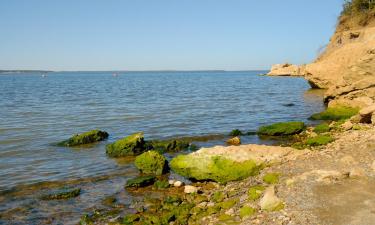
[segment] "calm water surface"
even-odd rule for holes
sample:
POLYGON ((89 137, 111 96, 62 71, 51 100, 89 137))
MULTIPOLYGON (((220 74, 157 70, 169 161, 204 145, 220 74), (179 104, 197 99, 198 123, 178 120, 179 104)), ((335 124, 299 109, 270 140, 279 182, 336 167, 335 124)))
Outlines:
MULTIPOLYGON (((321 93, 309 90, 309 86, 304 79, 298 78, 257 76, 259 72, 133 72, 119 73, 117 77, 108 72, 91 72, 49 73, 47 77, 43 77, 39 74, 9 74, 0 76, 0 204, 0 223, 12 220, 21 223, 74 223, 82 212, 97 203, 97 195, 112 194, 119 191, 126 200, 128 197, 122 186, 126 178, 135 176, 137 172, 131 163, 107 158, 105 154, 105 144, 138 131, 143 131, 147 139, 218 134, 224 135, 236 128, 246 131, 255 131, 258 126, 278 121, 306 120, 311 114, 322 110, 321 93), (35 191, 46 182, 66 182, 82 185, 84 190, 82 196, 67 203, 45 203, 35 200, 35 191), (67 148, 57 147, 52 144, 68 138, 73 134, 87 131, 93 129, 101 129, 110 133, 109 140, 87 148, 67 148), (69 215, 70 219, 61 218, 56 215, 56 210, 69 215), (105 182, 90 179, 104 177, 105 182), (52 216, 57 219, 46 220, 52 216), (17 211, 21 207, 23 212, 17 211)), ((202 146, 210 146, 224 143, 224 139, 218 139, 199 144, 202 146)), ((244 137, 245 143, 260 143, 256 136, 244 137)))

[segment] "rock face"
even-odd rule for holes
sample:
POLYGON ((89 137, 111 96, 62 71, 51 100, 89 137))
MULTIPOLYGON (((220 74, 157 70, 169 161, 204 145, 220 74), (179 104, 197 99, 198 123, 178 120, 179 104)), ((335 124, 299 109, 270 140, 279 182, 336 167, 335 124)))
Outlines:
POLYGON ((304 76, 306 73, 305 67, 304 65, 300 66, 286 63, 284 64, 276 64, 272 66, 271 71, 266 75, 273 76, 304 76))
POLYGON ((115 157, 130 156, 138 155, 145 151, 145 144, 144 137, 143 133, 136 133, 115 142, 107 145, 106 148, 106 154, 111 157, 115 157))
POLYGON ((161 175, 167 172, 168 168, 167 161, 165 157, 159 153, 155 151, 148 151, 136 157, 135 162, 135 166, 139 169, 141 173, 148 174, 161 175))
POLYGON ((77 134, 66 140, 59 143, 58 142, 58 146, 62 146, 71 147, 80 145, 93 143, 95 142, 102 141, 108 138, 109 134, 107 132, 98 130, 93 130, 81 134, 77 134))

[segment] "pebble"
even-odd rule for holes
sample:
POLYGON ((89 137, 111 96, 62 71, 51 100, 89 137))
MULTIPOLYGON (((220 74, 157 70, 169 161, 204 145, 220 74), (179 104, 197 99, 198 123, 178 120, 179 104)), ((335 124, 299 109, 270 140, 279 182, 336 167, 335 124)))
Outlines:
POLYGON ((175 180, 170 180, 167 182, 171 185, 173 185, 175 182, 175 180))
POLYGON ((181 187, 183 184, 183 182, 179 181, 175 181, 173 185, 176 187, 181 187))

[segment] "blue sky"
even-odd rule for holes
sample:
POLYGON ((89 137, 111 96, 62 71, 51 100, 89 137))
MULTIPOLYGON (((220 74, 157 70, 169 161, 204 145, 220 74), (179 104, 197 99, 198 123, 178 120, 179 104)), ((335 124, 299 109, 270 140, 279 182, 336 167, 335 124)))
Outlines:
POLYGON ((319 48, 327 44, 335 26, 343 0, 268 0, 264 1, 252 0, 63 0, 0 0, 0 69, 38 69, 61 70, 161 70, 165 69, 178 70, 216 69, 235 70, 267 69, 274 63, 290 62, 299 64, 312 61, 316 56, 319 48))

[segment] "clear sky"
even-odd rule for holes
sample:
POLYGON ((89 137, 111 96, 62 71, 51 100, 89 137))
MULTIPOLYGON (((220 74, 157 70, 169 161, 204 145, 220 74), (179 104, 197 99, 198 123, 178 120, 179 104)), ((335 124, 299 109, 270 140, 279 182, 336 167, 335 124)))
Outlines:
POLYGON ((0 0, 0 69, 37 69, 60 70, 188 70, 211 69, 239 70, 268 69, 272 64, 285 62, 296 63, 308 63, 316 57, 319 48, 327 44, 336 24, 343 0, 172 0, 0 0))

